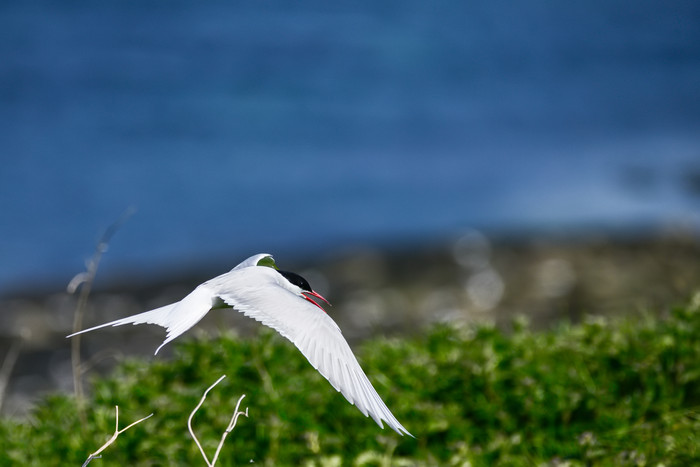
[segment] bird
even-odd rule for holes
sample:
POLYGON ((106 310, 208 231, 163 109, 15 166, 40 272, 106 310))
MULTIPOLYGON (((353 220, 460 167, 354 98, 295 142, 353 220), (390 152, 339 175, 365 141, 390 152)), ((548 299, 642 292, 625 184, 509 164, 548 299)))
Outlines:
POLYGON ((365 374, 338 326, 318 301, 331 305, 322 295, 314 291, 306 279, 296 273, 280 270, 271 254, 262 253, 251 256, 227 272, 202 283, 180 301, 73 333, 70 337, 110 326, 119 326, 127 324, 154 324, 165 328, 167 332, 165 340, 156 350, 155 355, 166 345, 194 326, 213 308, 230 307, 271 328, 293 343, 319 373, 352 404, 356 406, 365 416, 369 416, 383 429, 383 421, 401 436, 405 434, 414 437, 395 417, 378 394, 365 374))

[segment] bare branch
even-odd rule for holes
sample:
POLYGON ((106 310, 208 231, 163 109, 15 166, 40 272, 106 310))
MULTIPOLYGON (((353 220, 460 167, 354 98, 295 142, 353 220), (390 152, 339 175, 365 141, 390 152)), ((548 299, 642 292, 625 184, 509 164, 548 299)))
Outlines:
POLYGON ((191 423, 194 416, 204 402, 209 392, 221 381, 227 376, 223 374, 219 379, 210 386, 204 393, 202 397, 199 402, 195 408, 191 413, 188 419, 188 427, 189 431, 200 451, 207 465, 210 467, 213 465, 209 461, 207 456, 193 430, 191 423))
POLYGON ((196 436, 192 427, 192 420, 195 414, 203 404, 209 392, 227 376, 223 374, 219 379, 210 386, 205 392, 197 405, 188 418, 188 428, 191 435, 199 449, 208 467, 213 467, 217 461, 225 440, 228 435, 234 428, 240 415, 244 415, 248 418, 248 409, 246 408, 245 412, 239 412, 239 408, 245 394, 240 397, 237 403, 231 420, 228 426, 224 432, 218 445, 212 462, 210 462, 201 444, 196 436))
MULTIPOLYGON (((135 212, 135 208, 130 207, 121 215, 119 219, 107 228, 99 240, 92 257, 87 263, 86 268, 87 270, 76 275, 70 282, 66 290, 73 295, 80 287, 80 294, 74 315, 73 328, 74 333, 81 330, 83 317, 88 298, 94 281, 102 254, 107 251, 109 242, 114 234, 123 223, 135 212)), ((77 335, 72 338, 71 345, 71 357, 73 373, 74 390, 78 406, 78 413, 84 427, 85 423, 85 414, 82 405, 83 396, 82 377, 80 359, 80 353, 81 335, 77 335)))
POLYGON ((101 457, 99 454, 116 440, 119 435, 135 425, 153 416, 153 413, 132 423, 126 427, 119 431, 119 415, 118 406, 115 406, 115 431, 111 438, 95 452, 91 454, 85 462, 82 467, 86 467, 93 459, 101 457))
POLYGON ((0 410, 2 407, 6 389, 9 383, 10 377, 18 358, 23 340, 24 339, 20 338, 13 341, 4 359, 0 368, 0 410))
POLYGON ((221 439, 216 451, 212 462, 212 466, 216 464, 218 457, 223 446, 225 440, 228 435, 235 427, 238 419, 240 415, 244 415, 248 418, 248 409, 246 406, 245 412, 240 412, 239 407, 245 395, 244 393, 238 400, 232 417, 230 422, 227 428, 222 435, 221 439))

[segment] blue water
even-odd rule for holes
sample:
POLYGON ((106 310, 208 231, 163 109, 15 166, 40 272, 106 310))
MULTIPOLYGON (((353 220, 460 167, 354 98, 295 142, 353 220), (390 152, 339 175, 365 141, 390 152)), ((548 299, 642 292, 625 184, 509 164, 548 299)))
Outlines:
POLYGON ((341 245, 437 238, 470 227, 498 230, 563 227, 688 224, 699 227, 700 198, 693 182, 700 172, 700 3, 636 1, 427 2, 422 0, 333 2, 31 2, 6 0, 0 4, 0 292, 36 281, 64 283, 84 266, 100 233, 130 205, 138 209, 114 237, 100 273, 123 271, 154 277, 161 271, 214 262, 232 265, 249 254, 264 250, 278 255, 311 254, 341 245))

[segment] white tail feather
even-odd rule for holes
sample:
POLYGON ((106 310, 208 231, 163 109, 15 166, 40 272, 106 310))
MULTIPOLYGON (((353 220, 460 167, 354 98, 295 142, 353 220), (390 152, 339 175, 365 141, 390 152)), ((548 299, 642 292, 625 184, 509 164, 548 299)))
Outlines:
POLYGON ((69 337, 110 326, 119 326, 127 324, 154 324, 166 328, 167 336, 163 343, 156 349, 155 354, 164 346, 188 330, 203 318, 216 302, 217 297, 206 285, 201 285, 180 301, 152 310, 110 322, 77 332, 67 336, 69 337))
POLYGON ((110 326, 119 326, 127 324, 155 324, 167 328, 167 317, 169 313, 179 302, 177 302, 162 307, 127 317, 90 328, 76 332, 67 336, 69 338, 73 336, 110 326))

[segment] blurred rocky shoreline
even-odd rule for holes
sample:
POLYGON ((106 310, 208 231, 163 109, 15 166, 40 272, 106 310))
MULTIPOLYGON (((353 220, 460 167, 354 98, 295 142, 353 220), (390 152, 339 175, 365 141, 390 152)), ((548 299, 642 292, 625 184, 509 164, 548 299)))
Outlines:
MULTIPOLYGON (((609 235, 590 235, 575 237, 540 236, 490 238, 477 231, 468 231, 450 240, 400 248, 353 247, 324 254, 315 261, 276 259, 286 269, 298 272, 334 304, 328 310, 353 345, 370 336, 415 334, 436 322, 492 322, 507 329, 517 315, 528 320, 533 328, 542 329, 564 321, 577 322, 589 315, 609 316, 622 314, 661 313, 676 304, 682 304, 700 289, 700 238, 694 233, 668 232, 634 238, 609 235)), ((0 347, 2 415, 24 416, 41 393, 73 390, 69 340, 64 337, 71 332, 77 297, 61 290, 33 295, 21 292, 0 297, 0 347)), ((218 270, 189 272, 158 282, 122 278, 92 292, 85 313, 84 328, 177 301, 203 281, 226 271, 232 264, 218 270)), ((82 355, 92 371, 106 371, 125 355, 140 355, 148 359, 163 339, 165 331, 155 326, 122 326, 83 336, 82 355)), ((224 309, 209 314, 191 333, 215 336, 221 329, 247 335, 260 328, 256 322, 224 309)), ((168 358, 173 346, 168 346, 157 358, 168 358)))

